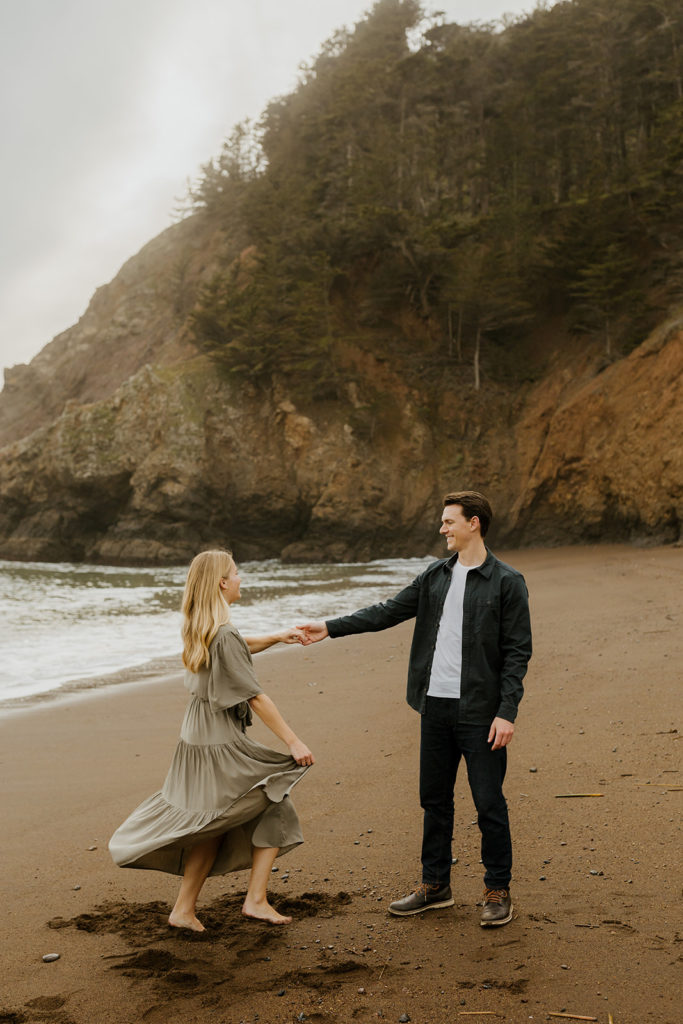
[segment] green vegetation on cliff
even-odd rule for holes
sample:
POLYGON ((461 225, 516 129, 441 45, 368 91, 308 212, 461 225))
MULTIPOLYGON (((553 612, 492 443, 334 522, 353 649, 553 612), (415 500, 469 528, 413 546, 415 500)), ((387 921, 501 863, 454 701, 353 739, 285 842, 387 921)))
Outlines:
POLYGON ((416 0, 380 0, 353 31, 337 33, 323 48, 292 94, 271 102, 257 126, 240 125, 193 190, 194 206, 223 227, 228 240, 223 269, 204 291, 192 318, 197 340, 232 372, 258 381, 276 373, 299 373, 326 393, 341 379, 345 340, 387 348, 422 379, 468 380, 478 387, 480 358, 488 374, 501 362, 525 375, 523 337, 549 317, 570 331, 589 331, 608 355, 627 352, 680 296, 683 231, 683 7, 675 0, 574 0, 555 4, 506 25, 456 25, 426 15, 416 0))

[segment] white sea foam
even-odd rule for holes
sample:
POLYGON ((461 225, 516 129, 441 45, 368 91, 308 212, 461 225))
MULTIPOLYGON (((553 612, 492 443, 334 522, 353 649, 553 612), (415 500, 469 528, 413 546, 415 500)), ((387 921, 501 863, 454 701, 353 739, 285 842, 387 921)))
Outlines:
MULTIPOLYGON (((180 654, 180 603, 186 567, 134 568, 48 563, 0 562, 0 702, 34 696, 59 689, 78 680, 100 677, 156 659, 180 654)), ((369 563, 284 565, 276 560, 241 563, 242 600, 233 607, 233 622, 244 633, 258 633, 310 619, 342 614, 383 599, 398 591, 430 562, 431 558, 377 560, 369 563)))

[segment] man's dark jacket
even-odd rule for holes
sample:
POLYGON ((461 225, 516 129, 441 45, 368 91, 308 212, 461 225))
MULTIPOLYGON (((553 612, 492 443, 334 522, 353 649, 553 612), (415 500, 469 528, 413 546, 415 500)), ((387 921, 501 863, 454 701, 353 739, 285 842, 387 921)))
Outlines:
MULTIPOLYGON (((522 683, 532 651, 528 593, 523 575, 499 560, 487 548, 487 557, 482 565, 468 572, 464 597, 463 614, 461 692, 458 717, 461 724, 489 725, 496 716, 514 723, 523 693, 522 683)), ((458 554, 431 564, 396 596, 380 603, 326 622, 330 638, 388 628, 412 617, 416 618, 410 657, 407 688, 407 702, 419 713, 424 713, 437 635, 445 600, 458 554)))

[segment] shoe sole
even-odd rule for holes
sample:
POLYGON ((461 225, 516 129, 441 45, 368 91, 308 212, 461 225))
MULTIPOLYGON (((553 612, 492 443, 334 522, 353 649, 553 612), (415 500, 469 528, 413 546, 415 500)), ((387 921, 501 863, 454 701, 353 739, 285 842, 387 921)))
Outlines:
POLYGON ((509 923, 512 919, 514 907, 511 904, 509 915, 503 919, 487 921, 480 921, 481 927, 492 927, 501 926, 509 923))
POLYGON ((428 910, 444 908, 450 907, 454 905, 454 897, 449 900, 429 903, 421 907, 410 910, 404 910, 394 909, 390 905, 388 909, 390 913, 396 916, 411 916, 422 913, 428 910))

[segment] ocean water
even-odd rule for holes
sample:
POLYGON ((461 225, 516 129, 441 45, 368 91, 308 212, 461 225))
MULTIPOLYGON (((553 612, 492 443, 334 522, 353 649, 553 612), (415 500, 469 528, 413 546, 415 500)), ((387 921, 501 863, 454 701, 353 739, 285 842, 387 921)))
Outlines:
MULTIPOLYGON (((179 611, 186 567, 134 568, 48 563, 23 563, 0 561, 0 703, 25 699, 74 686, 115 681, 113 674, 160 659, 179 657, 181 616, 179 611)), ((379 560, 369 563, 285 565, 275 560, 240 563, 242 601, 232 606, 232 621, 244 633, 265 632, 311 619, 328 618, 382 600, 408 584, 433 558, 379 560)))

